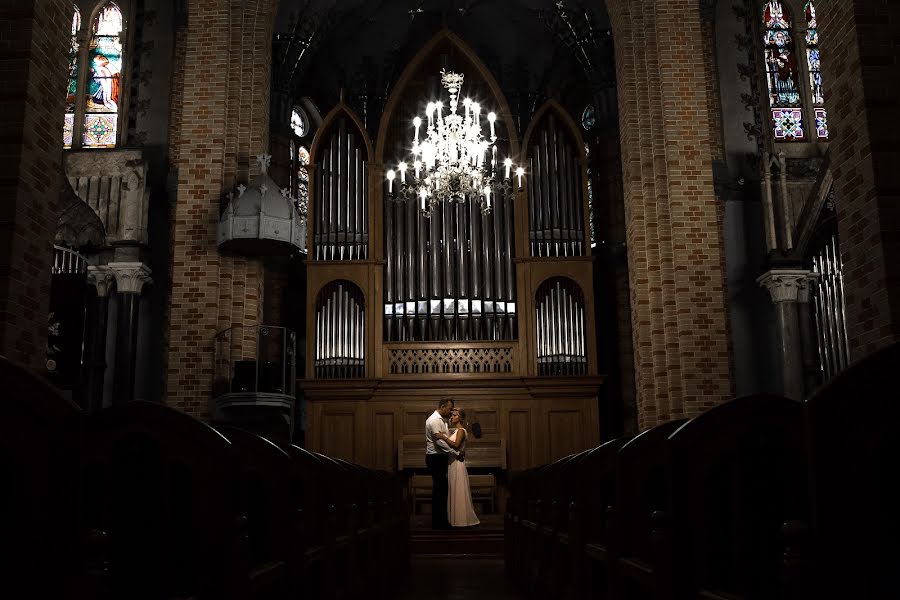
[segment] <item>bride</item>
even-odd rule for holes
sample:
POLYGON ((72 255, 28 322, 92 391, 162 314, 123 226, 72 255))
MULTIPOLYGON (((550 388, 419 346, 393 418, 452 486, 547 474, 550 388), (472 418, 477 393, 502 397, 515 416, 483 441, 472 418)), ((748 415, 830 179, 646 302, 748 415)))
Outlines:
MULTIPOLYGON (((450 525, 454 527, 464 527, 476 525, 480 523, 474 510, 470 489, 468 472, 464 461, 451 455, 448 470, 449 487, 448 502, 448 514, 450 525)), ((450 424, 451 435, 448 437, 441 433, 441 437, 451 446, 462 454, 464 452, 467 437, 465 409, 458 409, 451 412, 450 424)))

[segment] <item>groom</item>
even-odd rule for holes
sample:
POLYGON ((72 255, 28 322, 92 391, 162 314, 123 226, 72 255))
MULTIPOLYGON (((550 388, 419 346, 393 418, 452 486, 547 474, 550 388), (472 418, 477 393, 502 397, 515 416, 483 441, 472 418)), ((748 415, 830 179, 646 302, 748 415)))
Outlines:
POLYGON ((426 420, 425 427, 426 451, 426 464, 433 479, 432 504, 432 529, 450 529, 447 511, 448 495, 448 471, 449 455, 452 454, 462 459, 462 455, 457 451, 451 448, 445 441, 438 439, 437 434, 442 433, 447 435, 449 431, 447 422, 454 407, 454 402, 452 398, 442 398, 438 403, 438 409, 426 420))

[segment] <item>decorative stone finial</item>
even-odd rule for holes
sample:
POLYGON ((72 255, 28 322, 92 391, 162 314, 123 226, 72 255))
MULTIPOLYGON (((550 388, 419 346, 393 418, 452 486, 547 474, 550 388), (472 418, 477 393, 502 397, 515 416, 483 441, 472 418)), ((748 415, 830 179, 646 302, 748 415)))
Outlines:
POLYGON ((237 188, 238 192, 238 198, 242 197, 247 188, 244 184, 240 184, 237 188))
POLYGON ((266 174, 271 162, 271 154, 260 154, 255 157, 259 165, 261 174, 266 174))
POLYGON ((261 196, 265 196, 266 193, 268 189, 268 188, 264 183, 260 185, 259 189, 261 196))

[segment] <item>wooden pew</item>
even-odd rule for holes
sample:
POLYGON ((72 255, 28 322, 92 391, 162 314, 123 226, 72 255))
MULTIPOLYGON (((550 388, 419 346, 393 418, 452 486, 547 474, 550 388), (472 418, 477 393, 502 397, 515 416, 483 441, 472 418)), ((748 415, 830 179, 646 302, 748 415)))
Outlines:
MULTIPOLYGON (((900 344, 894 344, 852 365, 807 400, 805 407, 810 459, 812 546, 818 550, 814 556, 817 566, 812 581, 819 584, 813 588, 810 598, 888 598, 897 596, 897 569, 900 564, 900 494, 895 480, 900 458, 900 396, 896 376, 900 369, 900 344)), ((802 575, 804 556, 793 556, 798 565, 802 575)))
POLYGON ((330 464, 320 456, 290 443, 284 442, 279 445, 293 460, 295 466, 304 482, 311 482, 302 486, 302 516, 300 517, 301 547, 298 552, 302 554, 300 579, 305 593, 312 598, 328 598, 335 591, 331 583, 338 568, 335 562, 334 546, 336 521, 334 504, 340 492, 334 488, 333 478, 329 473, 330 464))
POLYGON ((715 407, 690 420, 670 436, 671 568, 657 584, 674 590, 677 598, 694 599, 760 600, 784 597, 779 573, 783 547, 781 533, 783 523, 806 516, 806 488, 802 430, 802 404, 785 398, 762 394, 735 399, 715 407))
POLYGON ((568 531, 571 548, 569 552, 570 578, 562 593, 574 598, 593 597, 592 583, 598 575, 592 562, 603 556, 608 540, 606 517, 607 507, 613 503, 615 487, 614 469, 616 454, 621 447, 630 440, 632 436, 625 436, 608 441, 591 450, 575 464, 571 476, 572 499, 569 508, 569 522, 568 531))
POLYGON ((592 590, 602 598, 643 599, 663 599, 672 597, 669 582, 669 555, 660 556, 660 541, 666 532, 661 530, 663 522, 651 519, 653 513, 669 512, 669 436, 687 421, 680 419, 664 423, 644 431, 622 446, 615 456, 615 488, 611 504, 606 506, 605 517, 606 521, 605 544, 588 545, 589 556, 594 560, 592 571, 592 590))
POLYGON ((82 500, 83 526, 105 532, 108 540, 109 576, 102 597, 144 599, 194 598, 198 600, 247 598, 246 575, 249 569, 246 534, 246 519, 239 513, 236 494, 237 465, 231 443, 217 431, 184 413, 151 402, 129 402, 106 409, 86 420, 82 475, 82 500))
POLYGON ((75 404, 65 399, 46 381, 0 357, 0 387, 4 391, 0 417, 0 547, 0 592, 4 597, 72 598, 69 588, 80 565, 77 559, 79 531, 77 517, 78 471, 81 411, 75 404))
POLYGON ((302 487, 314 480, 304 481, 287 452, 268 440, 250 432, 232 427, 222 426, 217 428, 233 445, 238 466, 239 510, 247 519, 248 544, 250 568, 247 574, 246 586, 251 596, 259 600, 285 598, 293 586, 301 584, 300 574, 302 553, 295 548, 301 544, 301 525, 302 487))

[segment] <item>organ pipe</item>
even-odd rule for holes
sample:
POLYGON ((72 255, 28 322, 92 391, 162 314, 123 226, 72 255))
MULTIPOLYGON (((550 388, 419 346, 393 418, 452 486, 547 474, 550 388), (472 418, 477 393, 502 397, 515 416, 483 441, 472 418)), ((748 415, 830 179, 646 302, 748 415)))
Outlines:
POLYGON ((538 369, 538 375, 584 375, 587 371, 587 364, 584 320, 585 316, 584 297, 580 287, 569 279, 559 277, 548 280, 541 284, 536 294, 535 316, 536 328, 536 345, 538 369))
POLYGON ((584 188, 579 149, 571 135, 561 129, 554 114, 549 113, 539 125, 529 149, 529 164, 532 172, 528 182, 529 208, 529 245, 532 256, 566 257, 584 255, 584 218, 583 214, 584 188))
POLYGON ((314 243, 316 260, 363 260, 367 259, 368 227, 367 169, 363 142, 359 133, 348 127, 346 118, 339 118, 332 130, 325 147, 320 150, 316 168, 313 196, 315 219, 314 243))
POLYGON ((347 281, 336 281, 328 284, 320 291, 316 303, 316 352, 314 364, 317 378, 364 378, 365 331, 363 294, 357 286, 347 281))
POLYGON ((510 340, 515 336, 515 285, 512 201, 495 192, 494 211, 484 216, 478 206, 468 202, 445 202, 436 206, 430 219, 424 217, 418 207, 412 203, 390 202, 385 205, 385 246, 386 260, 384 306, 384 334, 387 341, 510 340))

